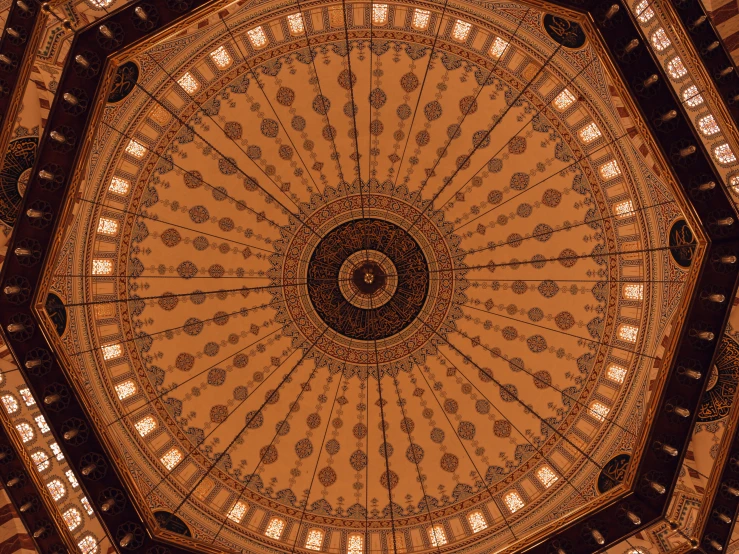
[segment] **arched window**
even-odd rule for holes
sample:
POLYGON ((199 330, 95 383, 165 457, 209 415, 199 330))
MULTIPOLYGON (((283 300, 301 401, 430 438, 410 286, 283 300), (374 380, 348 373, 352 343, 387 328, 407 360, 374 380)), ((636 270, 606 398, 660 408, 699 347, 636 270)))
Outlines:
POLYGON ((429 537, 432 547, 438 547, 447 544, 447 540, 445 532, 441 525, 433 525, 429 530, 429 537))
POLYGON ((503 499, 510 512, 514 513, 525 506, 525 504, 523 500, 517 492, 511 491, 505 495, 503 499))
POLYGON ((237 501, 233 506, 229 512, 227 517, 236 523, 241 523, 246 513, 247 509, 247 504, 241 501, 237 501))
POLYGON ((323 531, 316 529, 310 529, 308 532, 305 545, 305 548, 310 550, 321 551, 324 535, 323 531))
POLYGON ((98 551, 98 542, 93 535, 89 535, 81 539, 77 544, 81 554, 96 554, 98 551))
POLYGON ((34 433, 33 429, 29 424, 25 423, 20 423, 15 426, 21 438, 22 442, 26 443, 34 438, 34 433))
POLYGON ((363 554, 363 536, 360 534, 352 534, 348 536, 347 545, 347 554, 363 554))
POLYGON ((40 450, 32 453, 31 457, 36 467, 37 471, 41 472, 45 470, 50 466, 50 462, 46 453, 40 450))
POLYGON ((74 508, 70 508, 63 513, 63 518, 69 530, 72 531, 78 527, 81 523, 82 519, 79 511, 74 508))
POLYGON ((481 511, 476 511, 471 513, 467 516, 469 524, 473 532, 473 533, 477 533, 487 528, 488 526, 486 519, 481 511))
POLYGON ((285 526, 285 522, 281 519, 273 516, 270 520, 265 531, 265 535, 278 541, 281 537, 285 526))
POLYGON ((55 501, 59 501, 66 493, 66 489, 63 483, 59 479, 55 479, 47 483, 47 487, 50 492, 52 497, 55 501))
POLYGON ((537 470, 536 475, 539 480, 544 486, 544 487, 549 488, 552 484, 558 480, 558 477, 550 467, 545 465, 546 466, 542 466, 537 470))
POLYGON ((19 404, 12 394, 6 394, 1 397, 2 402, 7 413, 9 414, 13 414, 17 412, 19 408, 19 404))

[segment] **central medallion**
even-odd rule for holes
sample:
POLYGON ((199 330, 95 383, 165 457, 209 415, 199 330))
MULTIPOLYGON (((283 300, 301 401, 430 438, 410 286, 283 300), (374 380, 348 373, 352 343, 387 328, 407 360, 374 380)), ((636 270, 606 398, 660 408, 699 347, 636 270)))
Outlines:
POLYGON ((329 231, 317 245, 310 259, 307 276, 309 296, 316 312, 329 327, 347 337, 360 340, 380 340, 397 334, 409 325, 420 313, 426 300, 429 287, 428 263, 420 247, 409 233, 396 224, 384 220, 367 218, 351 220, 329 231))

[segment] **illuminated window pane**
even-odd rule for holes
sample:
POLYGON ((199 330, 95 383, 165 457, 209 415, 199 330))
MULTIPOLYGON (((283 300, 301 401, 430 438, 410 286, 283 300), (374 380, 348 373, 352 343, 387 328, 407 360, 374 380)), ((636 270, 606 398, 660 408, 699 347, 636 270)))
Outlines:
POLYGON ((157 123, 162 126, 166 125, 170 121, 171 115, 167 109, 161 105, 156 105, 150 113, 150 117, 157 123))
POLYGON ((193 95, 200 87, 199 83, 191 73, 187 72, 178 79, 178 83, 189 95, 193 95))
POLYGON ((221 46, 209 54, 211 58, 215 64, 219 69, 224 69, 228 67, 232 64, 233 60, 232 58, 224 46, 221 46))
POLYGON ((680 57, 676 57, 668 62, 667 67, 669 74, 675 79, 679 79, 687 74, 687 70, 684 65, 680 57))
POLYGON ((553 101, 555 108, 560 111, 564 111, 574 103, 576 99, 574 95, 566 88, 557 95, 553 101))
POLYGON ((329 8, 329 17, 330 25, 334 27, 344 27, 344 18, 343 9, 340 7, 337 6, 329 8))
POLYGON ((66 493, 66 489, 63 483, 59 479, 55 479, 47 483, 47 487, 53 499, 56 501, 60 500, 66 493))
POLYGON ((536 475, 537 477, 544 487, 549 488, 552 484, 558 480, 558 478, 554 471, 548 466, 542 466, 537 470, 536 475))
POLYGON ((247 510, 247 506, 244 502, 238 501, 233 506, 226 517, 239 524, 243 519, 245 515, 247 510))
POLYGON ((117 177, 113 177, 109 187, 109 191, 121 195, 126 195, 130 188, 130 184, 127 180, 117 177))
POLYGON ((45 434, 51 431, 43 415, 39 415, 35 417, 35 419, 36 423, 40 430, 42 434, 45 434))
POLYGON ((447 544, 447 540, 445 532, 441 525, 434 525, 428 531, 431 544, 434 547, 438 547, 447 544))
POLYGON ((251 43, 254 48, 260 48, 264 47, 267 43, 267 38, 262 26, 259 26, 246 32, 251 43))
POLYGON ((302 13, 290 14, 292 15, 287 16, 287 21, 289 30, 292 35, 297 35, 304 34, 305 29, 304 24, 302 13))
POLYGON ((627 217, 634 214, 634 209, 631 200, 628 200, 617 203, 614 207, 614 212, 617 217, 627 217))
POLYGON ((270 521, 265 531, 265 535, 276 540, 280 539, 285 526, 285 522, 279 518, 273 517, 270 521))
POLYGON ((60 461, 64 460, 64 456, 59 445, 55 442, 51 443, 50 447, 52 451, 52 453, 58 461, 60 461))
POLYGON ((363 539, 362 535, 357 534, 349 535, 347 543, 347 554, 363 554, 363 539))
POLYGON ((126 147, 126 153, 127 153, 139 159, 143 158, 146 152, 146 148, 141 144, 135 140, 131 139, 129 143, 126 147))
POLYGON ((415 29, 420 30, 425 30, 429 27, 431 11, 416 8, 413 14, 412 25, 415 29))
POLYGON ((168 470, 172 470, 182 459, 182 455, 181 451, 177 448, 172 448, 166 453, 162 456, 161 461, 168 470))
POLYGON ((651 20, 654 16, 654 12, 651 7, 649 7, 650 0, 642 0, 635 6, 634 10, 637 15, 637 19, 642 23, 646 23, 651 20))
POLYGON ((651 38, 652 43, 655 49, 659 52, 663 51, 671 45, 671 42, 666 33, 664 28, 659 27, 653 34, 651 38))
POLYGON ((84 508, 88 515, 92 515, 93 514, 93 510, 91 505, 86 497, 84 497, 80 500, 84 508))
POLYGON ((701 105, 704 101, 702 96, 699 93, 697 86, 692 85, 685 89, 682 95, 684 102, 690 107, 695 107, 701 105))
POLYGON ((465 22, 461 20, 456 20, 452 32, 452 37, 456 40, 461 42, 466 40, 470 32, 472 27, 471 23, 465 22))
POLYGON ((619 338, 622 340, 634 343, 637 339, 639 328, 632 325, 624 324, 619 327, 618 334, 619 338))
POLYGON ((736 157, 727 143, 723 143, 715 147, 713 151, 714 156, 719 163, 726 164, 730 164, 736 162, 736 157))
POLYGON ((306 540, 305 548, 311 550, 320 551, 322 547, 324 533, 320 530, 316 529, 312 529, 308 532, 306 540))
POLYGON ((26 443, 34 438, 34 433, 33 429, 29 424, 25 423, 20 423, 15 426, 21 438, 22 442, 26 443))
POLYGON ((113 344, 107 345, 102 347, 103 358, 107 361, 113 359, 120 357, 122 354, 122 346, 119 344, 113 344))
POLYGON ((590 415, 599 421, 604 422, 610 410, 607 406, 599 402, 593 402, 590 406, 590 415))
POLYGON ((137 388, 134 382, 129 380, 115 386, 116 392, 120 400, 123 400, 132 396, 137 392, 137 388))
POLYGON ((708 115, 703 117, 698 120, 698 126, 701 132, 706 136, 711 136, 716 134, 720 132, 720 128, 712 115, 708 115))
POLYGON ((2 402, 4 406, 7 413, 12 414, 18 411, 19 405, 16 399, 10 394, 2 395, 2 402))
POLYGON ((643 300, 643 284, 637 283, 628 283, 623 286, 623 294, 624 298, 631 300, 643 300))
POLYGON ((599 129, 595 123, 591 122, 580 130, 578 133, 580 139, 584 144, 588 144, 594 141, 600 137, 601 133, 599 129))
POLYGON ((520 509, 524 507, 525 503, 517 492, 511 491, 505 495, 503 499, 511 513, 514 513, 520 509))
POLYGON ((477 533, 487 528, 488 526, 484 516, 479 510, 468 515, 468 521, 473 533, 477 533))
POLYGON ((157 425, 156 420, 151 416, 147 416, 136 422, 135 426, 141 437, 145 437, 155 429, 157 425))
POLYGON ((734 192, 734 193, 739 194, 739 175, 735 175, 730 178, 729 183, 732 188, 734 192))
POLYGON ((65 474, 73 489, 76 489, 79 485, 79 484, 72 470, 70 469, 65 472, 65 474))
POLYGON ((23 388, 19 390, 19 392, 26 406, 32 406, 36 404, 35 400, 32 395, 29 389, 27 388, 23 388))
POLYGON ((501 57, 508 47, 508 42, 499 37, 495 37, 493 44, 490 48, 490 57, 496 60, 501 57))
POLYGON ((69 530, 71 531, 77 528, 81 523, 81 516, 78 510, 71 508, 63 513, 63 518, 69 530))
POLYGON ((102 234, 110 236, 115 236, 118 231, 118 221, 108 218, 104 218, 100 217, 97 231, 102 234))
POLYGON ((81 554, 96 554, 98 551, 98 547, 97 542, 93 536, 87 536, 80 540, 77 544, 81 554))
POLYGON ((607 370, 607 377, 612 381, 619 383, 623 383, 627 373, 627 369, 621 366, 615 364, 611 364, 607 370))
POLYGON ((113 264, 112 260, 106 259, 94 259, 92 263, 92 271, 93 275, 108 275, 112 274, 113 270, 113 264))
POLYGON ((41 451, 37 451, 30 454, 37 471, 41 472, 45 470, 50 466, 50 462, 45 452, 41 451))
POLYGON ((616 160, 612 160, 600 166, 599 171, 601 177, 605 180, 609 180, 614 178, 620 175, 621 171, 616 160))
POLYGON ((372 20, 373 24, 378 25, 382 25, 388 22, 388 4, 374 4, 372 8, 372 20))

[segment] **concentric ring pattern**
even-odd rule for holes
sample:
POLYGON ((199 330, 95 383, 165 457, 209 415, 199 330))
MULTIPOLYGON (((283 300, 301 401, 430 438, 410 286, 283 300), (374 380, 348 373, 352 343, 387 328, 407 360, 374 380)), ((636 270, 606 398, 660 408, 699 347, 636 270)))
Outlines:
POLYGON ((615 456, 631 455, 647 410, 655 357, 690 286, 693 269, 667 252, 671 228, 693 223, 596 40, 570 43, 544 24, 544 11, 518 3, 434 5, 397 3, 373 12, 370 4, 309 4, 298 21, 296 5, 285 2, 246 8, 235 5, 181 28, 178 35, 127 54, 139 69, 137 84, 126 97, 106 103, 89 156, 80 198, 55 270, 54 285, 72 303, 65 345, 91 407, 109 426, 110 446, 146 510, 167 510, 183 520, 196 540, 249 551, 312 549, 343 553, 358 535, 367 551, 486 550, 511 545, 610 497, 596 488, 601 469, 615 456))

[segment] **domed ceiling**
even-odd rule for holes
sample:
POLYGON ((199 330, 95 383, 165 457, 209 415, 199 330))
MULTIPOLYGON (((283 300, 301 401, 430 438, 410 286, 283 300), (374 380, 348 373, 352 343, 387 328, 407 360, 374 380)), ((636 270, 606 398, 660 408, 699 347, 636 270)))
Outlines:
POLYGON ((691 290, 704 238, 608 60, 580 16, 555 17, 536 6, 513 3, 379 4, 271 3, 245 9, 233 4, 151 44, 142 45, 120 58, 81 179, 81 190, 45 284, 63 297, 69 316, 61 346, 92 413, 101 421, 120 470, 146 510, 174 514, 194 538, 219 549, 344 552, 357 536, 372 550, 486 550, 522 544, 613 498, 641 447, 639 437, 653 410, 649 396, 662 385, 656 365, 691 290))

